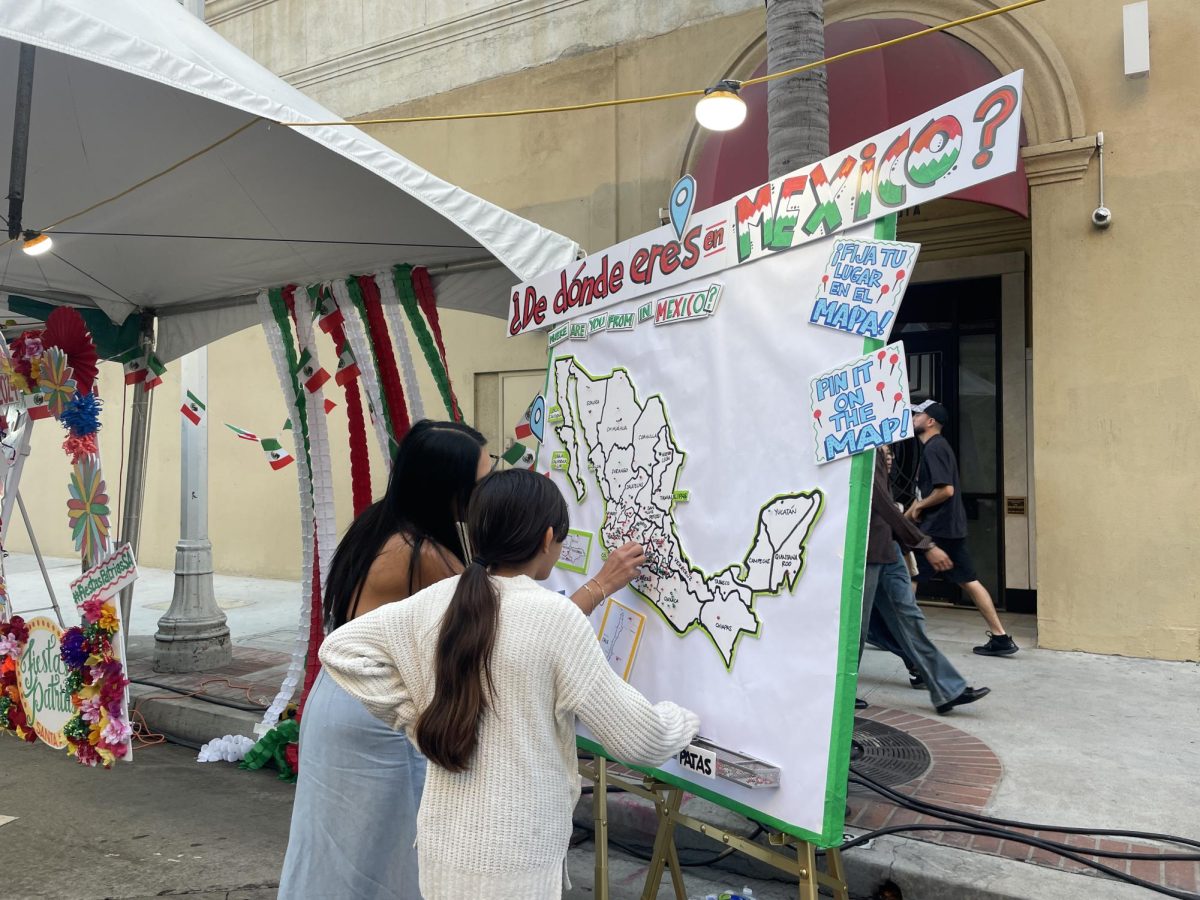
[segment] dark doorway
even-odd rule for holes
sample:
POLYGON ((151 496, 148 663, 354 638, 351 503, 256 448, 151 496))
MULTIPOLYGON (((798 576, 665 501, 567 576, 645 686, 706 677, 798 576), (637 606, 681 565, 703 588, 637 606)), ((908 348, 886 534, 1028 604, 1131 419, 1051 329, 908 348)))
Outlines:
MULTIPOLYGON (((961 489, 968 520, 968 544, 982 582, 992 594, 998 608, 1005 609, 1002 485, 1001 343, 1001 279, 997 276, 909 286, 892 336, 905 342, 911 391, 914 402, 931 396, 949 409, 952 418, 944 433, 958 456, 961 489)), ((921 444, 915 439, 896 446, 897 462, 893 475, 896 498, 907 504, 913 499, 921 444)), ((970 606, 970 602, 954 584, 939 581, 921 584, 920 598, 942 600, 970 606)))

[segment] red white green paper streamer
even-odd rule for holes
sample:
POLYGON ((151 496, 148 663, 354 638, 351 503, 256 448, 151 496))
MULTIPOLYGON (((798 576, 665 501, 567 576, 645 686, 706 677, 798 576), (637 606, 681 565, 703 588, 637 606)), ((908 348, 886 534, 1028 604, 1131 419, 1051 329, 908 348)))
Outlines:
POLYGON ((339 307, 343 314, 343 326, 346 339, 360 369, 363 390, 367 400, 373 426, 382 456, 390 468, 392 456, 392 450, 385 412, 386 406, 380 387, 377 368, 362 318, 358 314, 344 280, 338 279, 331 282, 330 287, 339 307))
MULTIPOLYGON (((316 535, 313 511, 312 474, 302 426, 291 432, 295 434, 302 555, 301 614, 288 668, 280 688, 255 731, 265 733, 276 725, 300 682, 305 665, 310 634, 310 611, 313 583, 314 546, 316 535)), ((285 334, 290 344, 291 330, 286 308, 280 299, 273 300, 267 291, 262 291, 257 300, 269 349, 291 421, 296 424, 306 422, 300 411, 306 403, 303 390, 293 375, 296 356, 294 349, 285 345, 285 334)))
MULTIPOLYGON (((311 593, 310 630, 305 682, 301 700, 302 705, 320 667, 317 655, 322 635, 322 601, 325 583, 337 543, 337 532, 331 456, 326 415, 313 415, 308 417, 309 444, 310 448, 313 506, 316 528, 316 549, 317 568, 311 593)), ((294 296, 294 309, 297 335, 302 357, 308 356, 313 366, 320 367, 319 355, 314 335, 311 303, 306 289, 297 289, 294 296)), ((313 395, 314 406, 323 402, 323 388, 319 387, 313 395)))
POLYGON ((378 287, 383 308, 396 347, 399 352, 403 382, 413 423, 426 417, 420 392, 413 354, 409 342, 393 278, 391 272, 381 272, 372 276, 378 287))
MULTIPOLYGON (((397 265, 393 271, 394 289, 433 376, 443 401, 447 416, 454 420, 458 419, 443 352, 439 352, 439 348, 422 309, 427 305, 419 302, 413 279, 413 268, 407 265, 397 265)), ((440 327, 438 337, 440 341, 440 327)))

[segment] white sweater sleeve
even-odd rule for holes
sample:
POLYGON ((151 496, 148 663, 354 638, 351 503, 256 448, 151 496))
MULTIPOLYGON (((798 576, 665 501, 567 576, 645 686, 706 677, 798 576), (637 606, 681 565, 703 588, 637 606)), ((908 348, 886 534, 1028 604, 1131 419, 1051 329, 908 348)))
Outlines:
POLYGON ((660 765, 686 747, 699 730, 699 718, 693 713, 667 700, 653 705, 639 692, 620 678, 610 667, 589 622, 579 609, 572 606, 563 612, 566 619, 563 637, 558 650, 559 708, 576 714, 592 731, 607 751, 626 763, 655 766, 660 765))
POLYGON ((340 627, 324 639, 319 654, 321 662, 335 682, 366 706, 369 712, 397 731, 413 724, 417 717, 416 706, 401 677, 392 646, 387 639, 387 619, 397 611, 381 607, 340 627))

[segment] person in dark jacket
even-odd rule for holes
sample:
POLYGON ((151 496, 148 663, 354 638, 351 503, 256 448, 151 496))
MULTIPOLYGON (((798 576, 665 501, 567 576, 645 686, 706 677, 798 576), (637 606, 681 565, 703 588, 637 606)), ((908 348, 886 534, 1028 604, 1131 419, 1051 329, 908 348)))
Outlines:
POLYGON ((872 611, 876 611, 895 641, 896 648, 913 675, 925 686, 938 713, 945 714, 958 706, 974 702, 990 693, 989 688, 971 688, 953 665, 929 638, 925 630, 924 617, 916 602, 907 567, 903 560, 901 546, 922 553, 928 566, 935 571, 946 571, 953 565, 950 557, 906 517, 892 498, 888 480, 891 458, 889 448, 885 447, 876 452, 871 515, 869 525, 862 626, 860 636, 860 662, 872 611))

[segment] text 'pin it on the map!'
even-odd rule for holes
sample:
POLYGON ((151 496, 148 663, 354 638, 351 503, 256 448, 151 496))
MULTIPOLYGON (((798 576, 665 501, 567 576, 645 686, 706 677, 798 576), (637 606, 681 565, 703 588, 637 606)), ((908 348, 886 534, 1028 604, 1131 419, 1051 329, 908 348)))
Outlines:
POLYGON ((670 219, 679 240, 681 241, 695 201, 696 182, 693 176, 689 174, 680 178, 671 190, 669 208, 670 219))

